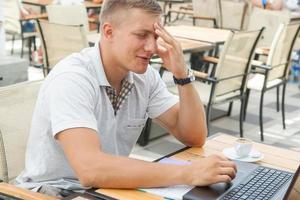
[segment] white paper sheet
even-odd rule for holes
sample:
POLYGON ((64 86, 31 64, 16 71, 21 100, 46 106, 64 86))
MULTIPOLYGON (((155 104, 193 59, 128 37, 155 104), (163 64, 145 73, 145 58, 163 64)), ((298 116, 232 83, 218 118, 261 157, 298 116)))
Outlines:
POLYGON ((183 185, 177 185, 175 186, 167 187, 163 188, 159 188, 143 189, 140 190, 157 195, 164 197, 168 199, 177 200, 182 200, 183 196, 192 189, 193 189, 193 186, 183 185))
MULTIPOLYGON (((168 199, 178 200, 182 200, 183 196, 192 189, 194 188, 193 186, 183 185, 175 185, 177 186, 163 187, 159 188, 141 189, 140 190, 157 195, 164 197, 168 199)), ((191 162, 180 160, 178 160, 170 158, 165 158, 161 160, 160 159, 159 163, 170 164, 181 165, 185 165, 190 163, 191 162)))

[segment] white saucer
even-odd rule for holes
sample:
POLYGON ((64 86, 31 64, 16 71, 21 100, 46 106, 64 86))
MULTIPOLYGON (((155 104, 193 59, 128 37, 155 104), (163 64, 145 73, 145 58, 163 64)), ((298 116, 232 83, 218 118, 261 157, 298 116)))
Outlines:
POLYGON ((231 148, 227 148, 223 149, 223 154, 228 158, 232 160, 237 160, 247 162, 256 162, 262 160, 264 156, 262 153, 257 150, 252 148, 252 149, 248 156, 246 157, 240 158, 236 153, 235 149, 232 146, 231 148))

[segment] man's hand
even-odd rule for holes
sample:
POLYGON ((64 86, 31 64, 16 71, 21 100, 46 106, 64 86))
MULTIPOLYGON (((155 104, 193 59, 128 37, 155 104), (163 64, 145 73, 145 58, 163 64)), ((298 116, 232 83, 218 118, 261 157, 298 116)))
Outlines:
POLYGON ((220 182, 228 182, 232 181, 235 177, 237 172, 236 165, 231 161, 222 156, 217 155, 213 155, 206 158, 192 162, 192 164, 187 166, 187 184, 197 186, 204 186, 220 182))
POLYGON ((172 72, 175 77, 178 78, 186 78, 187 76, 187 70, 182 50, 180 43, 171 36, 159 23, 154 23, 155 32, 159 37, 157 41, 157 45, 158 47, 157 51, 160 58, 161 57, 163 61, 164 65, 165 68, 172 72))

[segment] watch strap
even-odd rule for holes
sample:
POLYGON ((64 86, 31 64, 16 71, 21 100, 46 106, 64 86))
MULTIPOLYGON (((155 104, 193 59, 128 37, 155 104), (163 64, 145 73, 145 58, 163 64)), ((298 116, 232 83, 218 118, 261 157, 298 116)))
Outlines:
POLYGON ((177 79, 174 75, 173 77, 174 83, 180 85, 184 85, 190 83, 195 80, 195 76, 193 74, 192 70, 188 69, 188 77, 183 79, 177 79))

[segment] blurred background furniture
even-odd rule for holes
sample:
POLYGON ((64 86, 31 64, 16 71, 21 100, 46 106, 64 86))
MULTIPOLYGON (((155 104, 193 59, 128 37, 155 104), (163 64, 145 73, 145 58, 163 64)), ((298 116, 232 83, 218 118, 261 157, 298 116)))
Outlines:
POLYGON ((222 23, 221 6, 221 0, 193 0, 193 25, 195 25, 205 27, 213 27, 217 28, 218 27, 222 27, 222 23))
POLYGON ((44 59, 43 58, 44 64, 44 75, 47 75, 50 71, 59 61, 72 53, 78 52, 84 48, 89 46, 86 35, 86 31, 83 25, 66 25, 51 23, 47 21, 43 20, 38 20, 38 28, 42 42, 43 53, 44 59))
POLYGON ((191 4, 187 4, 178 8, 174 8, 170 10, 168 14, 169 18, 168 22, 170 23, 174 22, 179 19, 185 16, 193 18, 193 25, 204 27, 210 27, 227 29, 238 30, 245 30, 247 27, 249 19, 252 9, 252 4, 251 0, 193 0, 191 4), (176 14, 175 20, 170 14, 176 14), (173 20, 172 22, 171 17, 173 20))
POLYGON ((166 24, 168 20, 168 23, 172 23, 179 19, 179 17, 181 14, 184 18, 185 14, 193 19, 193 25, 195 25, 205 27, 213 27, 217 28, 222 26, 221 11, 221 0, 192 0, 192 4, 187 6, 180 6, 179 8, 175 9, 169 9, 165 20, 165 24, 166 24), (176 14, 176 16, 174 20, 172 22, 172 14, 176 14))
POLYGON ((97 23, 95 19, 89 18, 87 13, 86 8, 84 5, 47 5, 46 8, 49 22, 52 23, 67 25, 80 25, 82 24, 87 34, 88 33, 90 32, 89 27, 89 22, 96 23, 97 23))
MULTIPOLYGON (((39 18, 44 18, 47 16, 45 15, 32 15, 28 15, 21 17, 20 9, 19 7, 18 0, 5 0, 4 3, 4 11, 5 9, 4 18, 4 28, 7 35, 11 36, 12 41, 12 45, 11 54, 13 54, 14 50, 14 43, 15 39, 19 37, 22 40, 21 57, 23 57, 24 53, 25 40, 27 42, 29 54, 29 59, 31 62, 32 43, 34 47, 34 50, 36 50, 36 42, 37 32, 36 32, 34 27, 31 27, 30 30, 25 30, 25 26, 24 25, 29 22, 27 21, 35 20, 39 18)), ((33 24, 30 26, 34 26, 33 22, 28 24, 33 24)))
MULTIPOLYGON (((212 60, 217 63, 215 67, 210 74, 195 72, 196 79, 193 83, 203 103, 206 107, 206 112, 207 126, 209 131, 209 123, 211 119, 211 114, 212 106, 219 104, 228 103, 232 104, 233 101, 239 100, 241 101, 240 118, 240 136, 243 137, 243 120, 245 93, 245 88, 250 68, 250 64, 253 57, 257 42, 263 29, 259 31, 239 32, 235 33, 231 32, 228 37, 220 54, 220 58, 213 58, 212 60)), ((178 94, 177 87, 170 87, 168 88, 173 94, 178 94)))
POLYGON ((225 29, 237 30, 241 30, 243 29, 243 25, 246 15, 247 10, 249 5, 244 1, 243 1, 222 0, 221 1, 221 10, 222 28, 225 29))
POLYGON ((12 181, 25 167, 25 156, 27 140, 29 133, 31 122, 32 115, 38 92, 42 81, 33 81, 31 82, 25 82, 0 88, 0 157, 0 179, 7 183, 12 181))
POLYGON ((0 0, 0 58, 6 54, 5 41, 5 34, 3 26, 4 18, 3 4, 3 0, 0 0))
POLYGON ((282 122, 284 130, 285 128, 285 99, 286 85, 288 80, 289 70, 291 62, 291 53, 296 39, 299 33, 299 24, 280 24, 276 32, 270 48, 268 52, 266 61, 253 61, 252 64, 256 69, 255 74, 247 83, 246 97, 245 116, 246 116, 247 105, 250 93, 250 89, 251 90, 261 91, 259 110, 259 117, 260 129, 261 141, 265 140, 264 139, 263 118, 263 111, 264 97, 265 93, 271 89, 276 88, 277 90, 277 113, 279 110, 279 89, 281 85, 283 87, 282 92, 281 111, 282 109, 282 122))
POLYGON ((29 63, 27 59, 10 56, 2 56, 4 57, 0 57, 0 77, 2 77, 2 79, 0 82, 0 86, 4 86, 17 83, 20 82, 27 81, 28 79, 28 74, 27 70, 29 65, 29 63))
MULTIPOLYGON (((45 12, 46 10, 46 6, 51 4, 55 1, 53 0, 22 0, 22 3, 28 5, 41 7, 40 8, 41 13, 45 12)), ((99 1, 99 3, 96 1, 94 1, 96 2, 87 0, 82 3, 85 5, 86 9, 100 9, 102 4, 102 1, 99 1)), ((66 2, 68 2, 67 0, 66 2)))
POLYGON ((290 12, 286 10, 281 11, 269 10, 256 7, 254 7, 251 13, 247 30, 256 30, 260 28, 265 27, 265 30, 260 41, 258 45, 258 47, 270 47, 273 40, 275 34, 278 28, 281 23, 285 23, 286 24, 290 22, 290 12))

